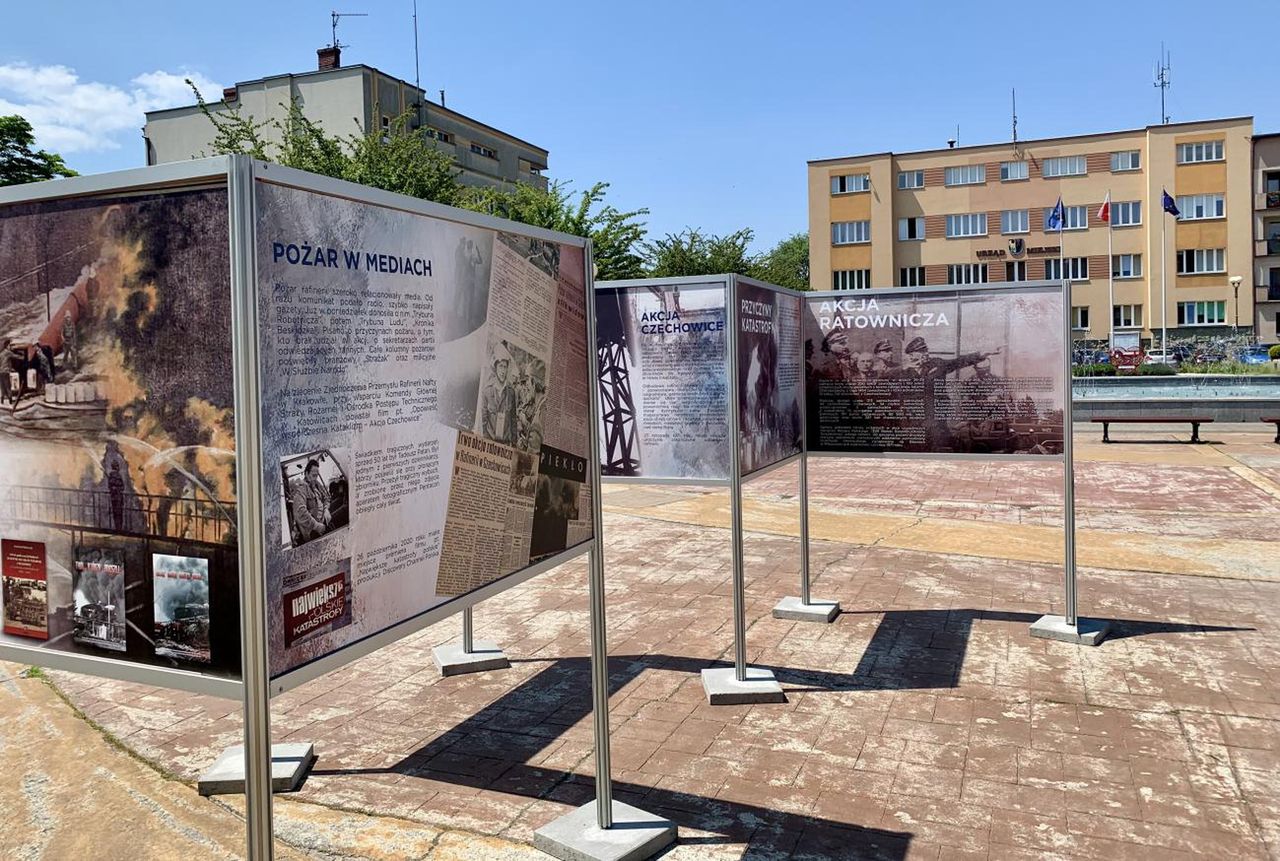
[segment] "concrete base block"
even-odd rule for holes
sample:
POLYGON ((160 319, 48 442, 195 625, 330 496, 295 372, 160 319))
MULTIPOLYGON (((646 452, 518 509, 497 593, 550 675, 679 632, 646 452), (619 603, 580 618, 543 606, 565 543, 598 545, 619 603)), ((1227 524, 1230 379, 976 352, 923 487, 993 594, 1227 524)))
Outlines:
POLYGON ((510 663, 506 655, 495 643, 483 641, 474 641, 472 652, 465 652, 461 643, 441 645, 433 649, 433 658, 442 675, 447 676, 509 668, 510 663))
POLYGON ((810 603, 804 605, 800 597, 786 597, 775 606, 772 612, 773 618, 788 620, 829 623, 833 621, 840 612, 840 606, 838 602, 819 599, 811 599, 810 603))
POLYGON ((701 675, 709 705, 731 705, 765 703, 786 703, 786 697, 772 671, 758 668, 746 667, 746 681, 738 681, 733 667, 703 669, 701 675))
MULTIPOLYGON (((298 790, 302 785, 316 760, 314 746, 310 743, 282 743, 272 745, 272 792, 290 792, 298 790)), ((201 796, 209 796, 219 794, 243 794, 245 790, 244 763, 244 745, 236 745, 225 750, 218 758, 198 779, 198 791, 201 796)))
POLYGON ((1065 617, 1056 615, 1044 615, 1030 626, 1030 632, 1032 636, 1082 645, 1099 646, 1109 632, 1110 624, 1102 620, 1078 618, 1076 626, 1071 626, 1066 623, 1065 617))
POLYGON ((600 830, 597 823, 597 801, 593 800, 536 831, 534 835, 534 847, 562 861, 642 861, 656 855, 677 839, 677 828, 674 822, 648 813, 618 801, 612 801, 613 828, 600 830))

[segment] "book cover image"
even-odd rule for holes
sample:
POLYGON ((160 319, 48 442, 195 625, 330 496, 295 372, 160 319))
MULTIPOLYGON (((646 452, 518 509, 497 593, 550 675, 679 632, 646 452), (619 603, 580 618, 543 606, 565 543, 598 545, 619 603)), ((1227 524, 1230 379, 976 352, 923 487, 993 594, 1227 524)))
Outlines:
POLYGON ((120 652, 126 651, 126 627, 124 557, 123 551, 111 548, 79 547, 76 552, 73 586, 74 612, 74 642, 120 652))
POLYGON ((209 562, 206 558, 153 554, 154 646, 156 655, 191 662, 207 664, 211 662, 210 640, 209 575, 209 562))
POLYGON ((44 640, 48 638, 48 609, 46 548, 44 543, 3 538, 0 542, 0 576, 3 580, 3 633, 44 640))

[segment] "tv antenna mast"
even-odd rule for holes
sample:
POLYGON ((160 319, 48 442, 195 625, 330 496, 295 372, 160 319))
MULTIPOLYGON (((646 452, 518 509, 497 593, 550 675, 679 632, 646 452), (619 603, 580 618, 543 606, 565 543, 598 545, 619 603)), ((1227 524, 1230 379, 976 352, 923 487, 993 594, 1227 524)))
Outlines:
POLYGON ((1161 90, 1161 124, 1170 124, 1170 118, 1166 108, 1166 93, 1171 85, 1171 73, 1170 54, 1165 48, 1162 41, 1161 50, 1161 56, 1155 71, 1155 79, 1153 86, 1161 90))
POLYGON ((1011 88, 1012 102, 1012 140, 1014 145, 1014 149, 1016 150, 1018 141, 1016 103, 1016 88, 1011 88))
POLYGON ((368 17, 368 13, 344 13, 336 11, 331 11, 331 19, 332 41, 331 47, 335 48, 348 47, 350 46, 338 43, 337 28, 341 18, 346 17, 368 17))

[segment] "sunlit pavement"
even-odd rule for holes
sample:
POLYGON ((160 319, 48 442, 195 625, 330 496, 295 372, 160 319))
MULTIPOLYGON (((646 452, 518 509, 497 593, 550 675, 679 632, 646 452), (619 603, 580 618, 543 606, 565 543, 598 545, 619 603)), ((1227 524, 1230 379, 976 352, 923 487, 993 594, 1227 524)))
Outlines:
MULTIPOLYGON (((1044 612, 1061 612, 1061 469, 1055 465, 819 458, 811 462, 813 594, 840 601, 845 612, 831 625, 774 620, 772 606, 798 590, 796 470, 782 469, 748 485, 746 560, 749 662, 774 669, 789 697, 786 705, 706 706, 698 672, 733 656, 726 496, 706 489, 610 485, 605 494, 615 796, 678 821, 682 840, 665 858, 813 858, 1280 857, 1280 529, 1280 451, 1266 426, 1212 425, 1201 431, 1208 445, 1188 446, 1185 427, 1116 429, 1110 446, 1091 428, 1079 428, 1076 447, 1081 612, 1115 621, 1113 637, 1095 649, 1030 638, 1027 625, 1044 612)), ((359 857, 423 857, 445 845, 460 858, 538 857, 525 846, 533 830, 593 796, 585 564, 579 559, 476 608, 476 637, 499 642, 514 662, 510 670, 440 679, 429 649, 459 636, 456 619, 438 625, 275 700, 272 719, 276 738, 315 742, 320 759, 304 789, 282 804, 281 834, 304 848, 311 826, 288 811, 333 808, 378 814, 350 820, 385 834, 417 835, 400 846, 350 840, 322 851, 359 857)), ((241 733, 236 703, 61 673, 49 674, 70 699, 138 755, 189 782, 241 733)), ((6 729, 5 783, 12 793, 46 752, 32 740, 15 760, 6 729)), ((67 706, 48 698, 11 708, 55 712, 67 706)), ((95 768, 98 745, 79 759, 95 768)), ((68 813, 57 828, 80 828, 68 813)))

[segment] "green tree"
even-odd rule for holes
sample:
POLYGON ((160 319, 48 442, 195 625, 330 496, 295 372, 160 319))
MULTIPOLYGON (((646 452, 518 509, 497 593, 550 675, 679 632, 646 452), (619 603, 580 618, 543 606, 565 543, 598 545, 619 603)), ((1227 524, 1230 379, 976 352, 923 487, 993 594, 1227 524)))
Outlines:
POLYGON ((667 235, 652 242, 641 243, 641 252, 644 256, 649 275, 656 277, 686 276, 729 273, 750 274, 754 271, 755 259, 746 251, 755 234, 748 227, 723 236, 704 233, 696 229, 688 228, 679 233, 667 235))
POLYGON ((810 290, 809 244, 807 233, 797 233, 780 241, 771 249, 756 260, 754 268, 749 274, 763 281, 797 290, 810 290))
POLYGON ((523 183, 510 188, 475 187, 462 189, 460 206, 495 216, 592 239, 597 280, 611 280, 642 277, 646 271, 638 249, 646 233, 645 224, 639 219, 649 213, 647 209, 624 211, 604 202, 609 183, 597 183, 574 199, 565 183, 555 182, 544 190, 523 183))
POLYGON ((35 139, 31 124, 21 115, 0 116, 0 186, 14 185, 62 177, 78 176, 77 172, 67 167, 60 155, 42 150, 33 150, 35 139))

